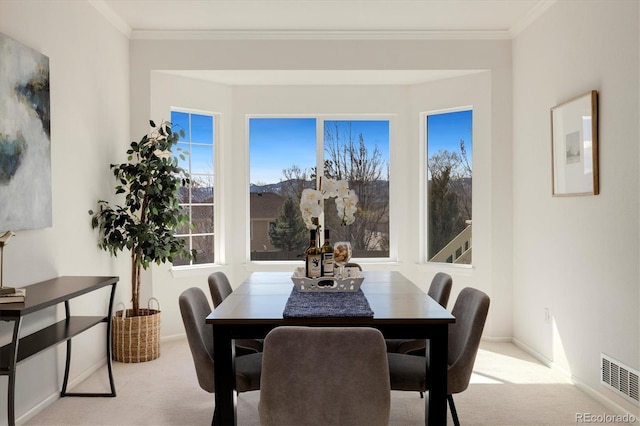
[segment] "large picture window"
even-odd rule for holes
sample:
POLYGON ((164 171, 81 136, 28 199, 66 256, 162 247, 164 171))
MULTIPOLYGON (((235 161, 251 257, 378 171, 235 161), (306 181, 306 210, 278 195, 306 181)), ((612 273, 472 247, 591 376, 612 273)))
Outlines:
POLYGON ((320 218, 323 228, 330 231, 332 241, 350 240, 354 249, 353 258, 389 257, 389 120, 331 119, 320 117, 288 118, 254 117, 249 119, 250 166, 250 260, 299 260, 308 244, 309 232, 300 214, 299 203, 303 188, 316 188, 320 177, 346 180, 359 197, 355 222, 350 225, 341 225, 333 199, 325 200, 324 215, 320 218))
POLYGON ((214 153, 215 131, 215 116, 211 114, 197 113, 173 110, 171 114, 171 121, 174 126, 174 130, 184 130, 185 135, 179 139, 177 147, 189 154, 182 158, 178 157, 179 165, 190 174, 191 186, 180 189, 180 204, 188 213, 193 227, 186 226, 178 231, 178 236, 187 239, 188 249, 196 249, 196 261, 191 261, 180 258, 174 260, 173 266, 214 263, 215 259, 214 252, 214 153))
POLYGON ((472 110, 464 110, 426 115, 427 175, 427 260, 431 262, 441 262, 463 264, 472 264, 472 157, 472 110))

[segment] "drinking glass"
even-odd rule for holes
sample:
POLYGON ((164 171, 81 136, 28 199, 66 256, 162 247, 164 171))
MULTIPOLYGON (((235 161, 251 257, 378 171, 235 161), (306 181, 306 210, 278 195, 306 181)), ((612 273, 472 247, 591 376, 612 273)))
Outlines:
POLYGON ((344 279, 344 270, 345 266, 351 258, 352 254, 352 248, 350 242, 346 241, 340 241, 334 244, 334 263, 339 267, 338 278, 340 279, 344 279))

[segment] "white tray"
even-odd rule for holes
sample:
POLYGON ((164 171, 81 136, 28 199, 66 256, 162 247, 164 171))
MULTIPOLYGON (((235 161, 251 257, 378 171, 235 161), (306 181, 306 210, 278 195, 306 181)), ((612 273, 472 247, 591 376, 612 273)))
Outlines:
POLYGON ((333 277, 309 278, 305 277, 305 267, 298 267, 294 272, 291 278, 296 288, 300 291, 327 292, 353 292, 359 290, 364 278, 359 268, 345 268, 345 274, 346 278, 340 279, 333 277), (331 285, 323 285, 328 282, 331 282, 331 285))

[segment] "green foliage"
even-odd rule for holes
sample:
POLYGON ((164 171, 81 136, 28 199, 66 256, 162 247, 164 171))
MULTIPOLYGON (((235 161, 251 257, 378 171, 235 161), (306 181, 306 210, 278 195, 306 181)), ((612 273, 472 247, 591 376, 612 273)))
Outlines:
POLYGON ((282 207, 280 215, 276 218, 275 225, 269 229, 269 239, 274 246, 285 251, 296 251, 303 252, 307 245, 308 241, 307 237, 308 231, 300 213, 298 206, 291 198, 287 198, 282 207))
POLYGON ((466 228, 465 220, 472 220, 472 168, 469 162, 464 140, 459 141, 460 152, 454 152, 446 150, 441 150, 428 158, 428 168, 430 176, 430 184, 428 196, 429 213, 428 240, 428 257, 432 258, 462 231, 466 228))
MULTIPOLYGON (((117 183, 114 194, 124 194, 124 205, 111 206, 108 201, 98 200, 98 211, 90 211, 92 228, 99 228, 99 247, 115 256, 121 251, 130 251, 132 261, 132 295, 133 309, 137 313, 139 306, 140 267, 147 269, 151 263, 173 262, 174 255, 189 259, 195 257, 195 252, 189 252, 186 246, 186 241, 175 236, 176 230, 188 223, 190 217, 179 207, 178 187, 190 184, 189 175, 178 164, 177 158, 171 153, 183 132, 177 133, 172 131, 170 122, 163 122, 157 129, 154 121, 149 122, 154 129, 150 135, 146 135, 138 142, 132 142, 127 152, 129 162, 110 165, 117 183)), ((184 159, 185 153, 180 151, 179 156, 184 159)))
POLYGON ((443 248, 460 232, 464 229, 464 221, 460 213, 458 205, 458 196, 451 186, 451 166, 445 166, 440 169, 431 171, 432 175, 431 185, 428 196, 429 209, 428 244, 428 257, 431 258, 443 248))

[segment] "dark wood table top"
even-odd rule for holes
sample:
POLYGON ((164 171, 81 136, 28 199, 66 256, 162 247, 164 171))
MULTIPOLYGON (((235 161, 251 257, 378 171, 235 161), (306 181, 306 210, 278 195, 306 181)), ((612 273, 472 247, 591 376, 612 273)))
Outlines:
POLYGON ((422 290, 400 273, 395 271, 363 271, 364 279, 361 288, 374 312, 374 318, 305 318, 283 318, 283 311, 293 287, 290 272, 255 272, 216 308, 207 318, 207 323, 232 325, 268 323, 280 325, 308 323, 343 324, 347 319, 349 323, 403 324, 418 325, 422 323, 453 323, 456 319, 422 290))

